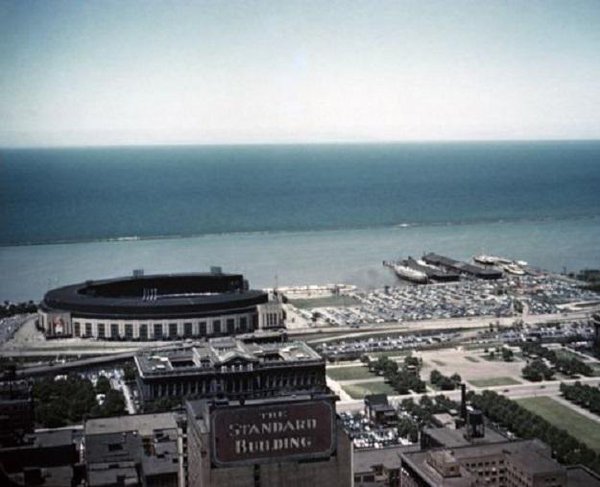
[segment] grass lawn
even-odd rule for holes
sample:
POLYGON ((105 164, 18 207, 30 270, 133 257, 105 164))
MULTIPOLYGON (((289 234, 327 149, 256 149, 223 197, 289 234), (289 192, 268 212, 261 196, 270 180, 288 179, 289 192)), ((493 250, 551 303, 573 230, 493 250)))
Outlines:
POLYGON ((482 356, 482 357, 484 360, 494 362, 503 361, 503 358, 501 353, 495 352, 494 353, 493 357, 491 354, 487 353, 483 355, 482 356))
POLYGON ((396 395, 397 393, 391 386, 383 382, 365 382, 363 383, 359 383, 344 385, 343 388, 353 399, 362 399, 365 395, 374 394, 379 394, 384 393, 390 395, 396 395))
POLYGON ((488 387, 510 385, 517 385, 522 383, 510 377, 495 377, 493 378, 484 379, 480 379, 466 380, 471 384, 476 387, 488 387))
POLYGON ((447 365, 446 363, 440 360, 431 359, 431 363, 432 362, 439 366, 443 366, 447 365))
POLYGON ((571 351, 565 348, 559 348, 554 350, 557 356, 561 358, 565 358, 569 359, 574 358, 583 362, 587 362, 589 359, 571 351))
POLYGON ((535 397, 531 398, 518 399, 517 401, 520 405, 533 412, 541 416, 554 425, 569 432, 574 437, 584 442, 591 448, 600 452, 600 423, 586 417, 580 414, 568 407, 548 397, 535 397))
POLYGON ((350 380, 371 379, 377 377, 370 372, 368 368, 364 366, 350 366, 348 367, 338 367, 334 368, 328 367, 326 371, 327 376, 334 380, 350 380))
POLYGON ((465 358, 465 359, 474 363, 478 363, 479 361, 480 360, 472 356, 467 355, 463 357, 465 358))

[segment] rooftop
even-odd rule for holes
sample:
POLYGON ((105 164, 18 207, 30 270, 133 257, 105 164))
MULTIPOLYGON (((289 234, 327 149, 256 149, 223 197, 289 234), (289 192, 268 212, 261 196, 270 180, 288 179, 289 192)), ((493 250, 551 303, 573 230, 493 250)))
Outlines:
POLYGON ((488 444, 506 442, 507 438, 490 428, 485 429, 485 436, 482 438, 475 438, 467 439, 465 436, 465 428, 456 429, 445 427, 439 428, 424 428, 424 434, 430 437, 442 446, 449 448, 468 446, 475 444, 488 444))
POLYGON ((120 432, 92 435, 86 435, 85 444, 85 448, 86 460, 88 464, 104 463, 111 464, 115 464, 128 461, 135 461, 141 457, 142 447, 142 438, 134 431, 125 431, 120 432))
POLYGON ((168 412, 166 413, 131 415, 115 417, 91 419, 86 421, 85 426, 85 435, 91 435, 113 433, 118 433, 126 431, 137 431, 140 435, 145 437, 153 435, 156 430, 177 429, 177 423, 173 413, 168 412))
POLYGON ((418 474, 428 482, 428 485, 439 487, 471 487, 473 483, 472 475, 463 468, 459 469, 460 476, 448 477, 444 477, 427 461, 431 455, 431 451, 419 451, 403 453, 402 461, 409 464, 418 474))
POLYGON ((138 475, 134 461, 120 463, 118 466, 106 464, 100 464, 88 465, 87 472, 90 487, 101 486, 107 486, 118 485, 118 481, 124 486, 139 486, 138 475))
POLYGON ((600 487, 600 476, 582 466, 572 466, 567 468, 567 485, 570 487, 600 487))
POLYGON ((549 447, 539 440, 521 440, 519 441, 470 445, 451 448, 443 448, 425 451, 413 452, 407 452, 402 458, 417 471, 435 485, 446 486, 459 486, 471 484, 458 482, 461 478, 454 479, 459 483, 452 483, 453 479, 445 479, 433 468, 428 459, 441 453, 445 458, 459 462, 494 456, 502 457, 507 461, 518 465, 525 472, 530 475, 565 471, 564 467, 551 458, 551 453, 549 447))
POLYGON ((51 447, 72 444, 75 440, 75 436, 78 431, 74 429, 57 429, 55 430, 43 431, 37 432, 28 436, 36 447, 51 447))
POLYGON ((213 339, 205 343, 200 343, 193 347, 164 351, 142 352, 135 356, 139 371, 143 375, 158 375, 168 373, 176 373, 180 374, 189 373, 195 374, 202 371, 213 372, 215 368, 225 365, 238 366, 244 364, 251 366, 278 363, 286 364, 310 361, 324 361, 318 354, 303 342, 251 343, 226 337, 213 339))
POLYGON ((176 475, 179 469, 178 432, 176 419, 172 413, 161 413, 96 419, 87 421, 85 426, 86 458, 88 466, 88 473, 91 485, 113 485, 119 476, 137 481, 137 470, 140 466, 142 474, 146 477, 165 474, 176 475))
POLYGON ((419 445, 413 444, 411 445, 398 445, 382 448, 355 449, 353 457, 353 469, 355 473, 361 473, 370 472, 374 466, 382 465, 387 469, 396 469, 400 467, 400 454, 406 452, 419 451, 419 445))

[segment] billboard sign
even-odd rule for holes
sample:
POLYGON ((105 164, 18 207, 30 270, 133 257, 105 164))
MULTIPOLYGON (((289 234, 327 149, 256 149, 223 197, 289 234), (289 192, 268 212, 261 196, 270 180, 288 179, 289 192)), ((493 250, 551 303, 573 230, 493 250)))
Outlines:
POLYGON ((70 313, 66 312, 62 312, 58 313, 48 313, 48 327, 51 336, 62 336, 71 334, 71 320, 70 313))
POLYGON ((266 404, 217 408, 212 413, 211 420, 213 460, 216 465, 222 466, 240 464, 249 464, 266 462, 331 456, 335 448, 334 427, 334 408, 331 402, 324 400, 281 404, 266 404))

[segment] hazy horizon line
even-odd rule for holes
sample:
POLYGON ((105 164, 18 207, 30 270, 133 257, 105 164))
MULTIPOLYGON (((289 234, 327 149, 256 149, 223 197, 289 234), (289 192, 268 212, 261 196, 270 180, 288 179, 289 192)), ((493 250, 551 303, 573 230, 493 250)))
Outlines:
POLYGON ((537 143, 600 142, 600 138, 509 138, 487 139, 427 139, 375 140, 371 139, 355 140, 343 140, 319 141, 315 140, 301 141, 259 141, 207 142, 163 142, 89 144, 64 144, 16 145, 0 145, 0 150, 54 149, 92 149, 160 147, 164 148, 175 147, 230 147, 265 146, 305 146, 328 145, 364 145, 407 144, 440 144, 465 143, 474 144, 497 143, 537 143))

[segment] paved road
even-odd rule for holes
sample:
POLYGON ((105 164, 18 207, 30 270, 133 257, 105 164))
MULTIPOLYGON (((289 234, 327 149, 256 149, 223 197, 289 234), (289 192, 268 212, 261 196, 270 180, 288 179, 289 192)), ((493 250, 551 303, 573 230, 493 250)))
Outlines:
POLYGON ((0 344, 4 344, 13 338, 13 337, 25 323, 31 320, 34 320, 37 315, 31 314, 22 314, 0 319, 0 344))
MULTIPOLYGON (((351 403, 356 402, 352 398, 341 386, 338 382, 332 380, 328 377, 326 377, 326 382, 328 387, 336 394, 337 394, 341 401, 351 403)), ((364 403, 361 408, 364 407, 364 403)), ((361 403, 362 405, 362 400, 361 403)))
POLYGON ((127 412, 132 415, 136 413, 136 409, 133 400, 131 391, 129 387, 124 380, 123 373, 118 370, 115 373, 116 377, 110 381, 114 381, 114 385, 113 388, 121 391, 124 397, 127 412))
MULTIPOLYGON (((93 368, 105 364, 123 362, 132 359, 136 352, 134 351, 125 352, 71 361, 62 364, 35 366, 17 370, 17 377, 22 377, 39 376, 49 374, 55 375, 75 370, 93 368)), ((168 345, 160 347, 154 346, 145 347, 149 349, 165 351, 174 348, 187 348, 192 346, 192 344, 172 343, 168 345)))
MULTIPOLYGON (((455 329, 472 329, 488 327, 491 322, 495 324, 498 322, 500 326, 507 327, 512 326, 516 320, 523 318, 519 316, 500 318, 493 316, 482 316, 482 317, 425 320, 408 322, 361 325, 358 330, 350 327, 329 327, 316 329, 312 328, 303 330, 299 329, 287 331, 290 336, 311 334, 311 338, 305 337, 310 343, 317 343, 338 340, 344 338, 359 338, 365 334, 393 332, 400 333, 410 333, 428 331, 445 331, 455 329), (319 337, 318 334, 334 333, 336 336, 319 337)), ((591 313, 600 310, 600 307, 594 307, 583 311, 565 312, 557 314, 529 315, 522 320, 527 324, 534 325, 550 321, 561 322, 569 322, 587 319, 591 313)))

